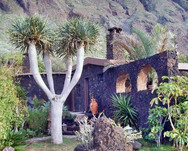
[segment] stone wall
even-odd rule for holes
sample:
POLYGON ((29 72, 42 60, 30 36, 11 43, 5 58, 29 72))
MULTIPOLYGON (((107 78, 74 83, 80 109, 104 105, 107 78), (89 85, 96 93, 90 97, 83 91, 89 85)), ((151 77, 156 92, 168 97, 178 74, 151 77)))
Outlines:
MULTIPOLYGON (((32 74, 30 73, 23 73, 25 74, 20 74, 16 77, 19 79, 20 79, 21 86, 27 91, 28 103, 31 104, 32 104, 32 100, 35 95, 38 99, 45 99, 43 100, 48 101, 48 99, 46 95, 43 91, 37 84, 33 78, 32 74)), ((60 94, 62 90, 65 77, 65 74, 57 73, 55 74, 53 74, 53 76, 55 88, 56 93, 60 94)), ((46 74, 41 74, 42 77, 45 83, 47 83, 47 78, 46 74)))
MULTIPOLYGON (((95 77, 100 79, 101 73, 103 73, 103 66, 93 65, 86 65, 83 70, 82 75, 79 81, 72 91, 65 103, 71 111, 85 111, 89 109, 89 99, 90 101, 89 94, 89 89, 88 92, 85 92, 86 82, 87 80, 89 85, 89 80, 90 78, 95 79, 95 77)), ((39 99, 43 99, 46 101, 48 101, 48 99, 46 95, 42 90, 37 84, 33 78, 32 74, 30 73, 23 73, 25 74, 20 74, 16 77, 19 79, 20 79, 21 86, 27 91, 28 103, 30 105, 34 104, 33 103, 32 101, 34 96, 35 96, 39 99)), ((65 74, 59 73, 54 73, 53 75, 55 90, 57 94, 60 94, 63 88, 64 81, 65 77, 65 74)), ((47 83, 47 78, 46 74, 41 74, 42 77, 45 83, 47 83)))
MULTIPOLYGON (((151 90, 147 89, 138 91, 138 87, 137 85, 140 74, 140 71, 149 65, 154 68, 157 73, 158 77, 158 83, 162 82, 161 76, 171 76, 179 74, 177 63, 177 56, 175 51, 165 51, 165 52, 149 57, 145 59, 138 60, 133 62, 115 67, 110 68, 103 74, 102 81, 98 82, 96 78, 90 79, 89 84, 89 93, 93 93, 95 98, 99 104, 99 109, 100 111, 104 110, 105 114, 108 116, 112 116, 113 112, 111 96, 116 93, 116 83, 118 78, 122 73, 129 74, 131 84, 132 88, 131 87, 131 92, 127 93, 125 92, 122 94, 128 94, 131 98, 131 102, 133 105, 138 111, 138 127, 142 127, 146 126, 147 119, 148 115, 148 111, 150 106, 150 103, 151 99, 156 95, 151 93, 151 90)), ((147 73, 147 69, 145 73, 146 75, 147 73)), ((139 79, 142 80, 142 78, 139 79)))
MULTIPOLYGON (((103 66, 91 65, 92 64, 84 66, 84 67, 81 78, 80 79, 76 86, 73 90, 72 93, 74 93, 74 101, 73 99, 74 105, 74 111, 84 111, 89 110, 89 106, 90 102, 89 103, 90 97, 90 95, 93 95, 94 93, 88 89, 90 89, 90 80, 92 79, 96 80, 95 81, 94 85, 97 87, 100 82, 100 77, 104 75, 102 75, 103 71, 103 66)), ((99 88, 97 88, 94 90, 96 94, 97 93, 99 88)))

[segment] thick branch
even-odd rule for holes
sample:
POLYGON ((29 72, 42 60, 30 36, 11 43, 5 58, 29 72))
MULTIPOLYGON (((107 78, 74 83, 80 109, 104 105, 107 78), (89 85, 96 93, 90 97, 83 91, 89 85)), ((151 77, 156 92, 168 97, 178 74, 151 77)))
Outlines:
POLYGON ((62 93, 61 95, 63 102, 64 103, 66 99, 75 85, 76 85, 80 78, 82 73, 84 60, 84 47, 85 46, 81 45, 78 50, 77 53, 77 60, 76 69, 72 79, 70 83, 67 87, 62 93))
POLYGON ((37 56, 35 42, 33 41, 32 40, 29 44, 28 55, 29 53, 30 68, 35 81, 36 81, 36 82, 46 94, 48 97, 50 101, 53 97, 54 97, 44 82, 39 72, 37 58, 37 56))
POLYGON ((50 89, 50 91, 54 94, 55 94, 54 85, 54 83, 52 73, 52 68, 51 63, 50 56, 48 52, 45 52, 44 55, 44 63, 47 75, 47 79, 50 89))
POLYGON ((168 114, 170 123, 174 131, 176 128, 175 129, 174 125, 172 121, 172 116, 170 110, 169 112, 170 106, 170 102, 173 96, 168 100, 167 100, 168 114))
POLYGON ((63 89, 62 91, 62 95, 63 93, 70 83, 71 79, 72 69, 72 55, 69 55, 66 62, 66 68, 67 72, 66 70, 66 76, 63 89))

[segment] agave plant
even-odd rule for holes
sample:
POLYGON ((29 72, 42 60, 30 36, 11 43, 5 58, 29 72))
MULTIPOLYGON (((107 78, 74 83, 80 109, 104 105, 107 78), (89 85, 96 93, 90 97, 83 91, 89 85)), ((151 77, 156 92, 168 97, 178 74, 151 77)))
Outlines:
POLYGON ((113 106, 115 110, 114 113, 114 117, 117 121, 118 122, 123 126, 125 126, 129 125, 135 127, 136 125, 136 121, 137 113, 136 108, 135 110, 130 102, 130 98, 125 95, 126 96, 124 96, 120 94, 119 96, 115 94, 116 95, 112 95, 112 100, 113 106))

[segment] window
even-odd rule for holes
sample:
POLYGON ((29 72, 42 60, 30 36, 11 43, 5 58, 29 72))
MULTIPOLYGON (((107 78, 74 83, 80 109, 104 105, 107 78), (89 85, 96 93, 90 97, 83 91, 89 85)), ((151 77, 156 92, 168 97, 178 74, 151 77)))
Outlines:
POLYGON ((137 90, 139 91, 143 90, 152 89, 158 85, 158 77, 157 73, 154 68, 150 65, 146 65, 140 70, 137 80, 137 90))
POLYGON ((116 93, 121 93, 130 92, 131 90, 131 83, 129 74, 124 72, 125 73, 121 73, 118 77, 116 83, 116 93))

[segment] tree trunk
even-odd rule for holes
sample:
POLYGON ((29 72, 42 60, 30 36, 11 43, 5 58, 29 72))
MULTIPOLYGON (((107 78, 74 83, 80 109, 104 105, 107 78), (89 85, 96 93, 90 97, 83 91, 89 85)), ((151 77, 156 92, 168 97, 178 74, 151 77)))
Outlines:
POLYGON ((35 43, 36 42, 32 41, 29 44, 28 53, 29 55, 30 67, 33 77, 37 84, 38 84, 48 97, 50 99, 52 99, 54 96, 50 91, 44 82, 39 72, 38 66, 37 55, 35 43))
POLYGON ((53 94, 55 94, 54 85, 54 83, 52 73, 52 67, 49 53, 47 52, 45 52, 44 55, 44 63, 46 71, 48 84, 49 84, 50 90, 53 94))
POLYGON ((69 55, 66 62, 66 68, 67 72, 66 70, 66 76, 64 84, 63 91, 62 91, 63 93, 68 86, 70 84, 72 71, 72 55, 69 55))
POLYGON ((67 86, 67 88, 62 91, 61 96, 63 99, 63 105, 65 101, 72 90, 79 80, 81 76, 83 68, 84 60, 84 46, 85 45, 81 44, 77 51, 77 55, 76 68, 75 72, 73 76, 73 77, 70 82, 67 86))
POLYGON ((51 103, 51 132, 52 142, 55 144, 61 144, 63 143, 62 126, 62 117, 63 109, 63 105, 61 101, 57 99, 58 100, 52 100, 51 103))

